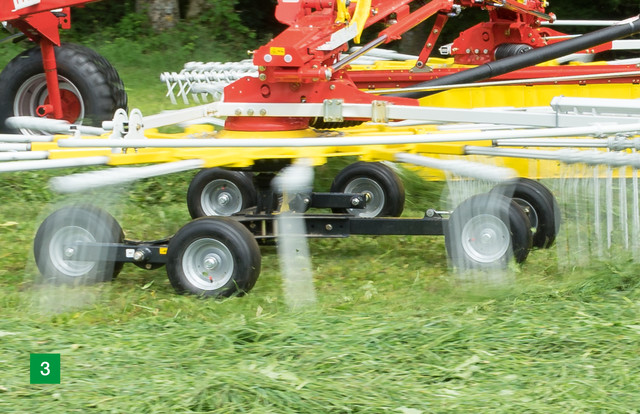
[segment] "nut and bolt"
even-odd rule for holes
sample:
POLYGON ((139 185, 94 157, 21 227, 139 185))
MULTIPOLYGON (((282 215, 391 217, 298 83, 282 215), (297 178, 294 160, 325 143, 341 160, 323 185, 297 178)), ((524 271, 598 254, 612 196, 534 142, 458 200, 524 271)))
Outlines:
POLYGON ((232 198, 229 193, 228 193, 225 192, 218 195, 217 200, 218 203, 223 206, 227 205, 231 200, 232 198))
POLYGON ((219 258, 214 255, 209 255, 204 259, 203 264, 204 268, 208 270, 212 270, 216 268, 219 264, 219 258))

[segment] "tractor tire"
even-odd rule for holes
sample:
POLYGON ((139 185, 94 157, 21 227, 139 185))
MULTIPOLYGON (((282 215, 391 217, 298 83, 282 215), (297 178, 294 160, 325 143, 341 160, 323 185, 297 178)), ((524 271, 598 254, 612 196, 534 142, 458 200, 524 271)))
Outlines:
MULTIPOLYGON (((65 43, 55 49, 59 83, 63 109, 63 119, 71 123, 95 126, 101 126, 102 121, 111 120, 115 111, 120 108, 127 109, 127 97, 123 83, 114 67, 103 57, 96 52, 81 45, 65 43)), ((37 116, 36 107, 48 103, 48 91, 43 67, 41 50, 38 46, 23 52, 10 61, 0 74, 0 132, 7 133, 40 134, 42 131, 26 129, 15 130, 6 126, 4 121, 10 116, 37 116)))

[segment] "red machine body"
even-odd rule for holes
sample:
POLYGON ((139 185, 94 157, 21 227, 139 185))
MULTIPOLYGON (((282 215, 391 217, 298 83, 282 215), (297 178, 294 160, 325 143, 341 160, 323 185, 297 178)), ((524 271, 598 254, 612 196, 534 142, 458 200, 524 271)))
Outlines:
MULTIPOLYGON (((358 0, 359 4, 342 0, 279 0, 276 11, 276 18, 289 27, 271 41, 254 52, 253 63, 259 67, 259 78, 244 78, 225 88, 225 102, 258 102, 281 103, 322 102, 328 99, 338 99, 352 103, 368 103, 381 98, 360 90, 384 87, 406 87, 418 82, 443 76, 464 69, 456 68, 431 70, 424 67, 444 26, 450 17, 456 15, 464 8, 477 7, 488 11, 489 21, 474 26, 460 34, 450 47, 455 63, 461 65, 479 65, 499 59, 501 53, 519 53, 563 40, 566 35, 541 25, 542 21, 555 21, 555 15, 545 13, 543 0, 498 0, 433 0, 421 6, 410 8, 414 0, 358 0), (386 27, 378 33, 377 39, 364 46, 363 50, 399 39, 406 32, 434 15, 435 22, 413 70, 347 72, 348 64, 341 61, 341 53, 347 51, 349 41, 358 39, 363 29, 377 23, 384 23, 386 27)), ((264 123, 251 117, 233 117, 227 120, 226 128, 234 130, 283 130, 307 127, 305 119, 270 120, 264 123)), ((519 73, 515 77, 556 76, 568 70, 555 68, 547 71, 530 70, 526 75, 519 73)), ((385 96, 385 100, 392 104, 418 105, 415 99, 385 96)), ((609 48, 607 44, 583 52, 592 54, 609 48)), ((573 69, 568 69, 572 75, 582 72, 573 69)), ((583 73, 593 73, 593 69, 586 69, 583 73)))
MULTIPOLYGON (((480 8, 488 11, 489 21, 464 30, 452 45, 450 50, 456 64, 477 65, 497 60, 500 49, 516 47, 515 54, 528 48, 538 48, 563 39, 563 34, 540 25, 542 21, 554 21, 555 15, 545 13, 545 0, 434 0, 420 5, 414 0, 293 0, 279 0, 276 9, 276 18, 289 27, 270 42, 254 51, 253 61, 259 68, 259 78, 246 77, 225 88, 225 102, 282 103, 320 103, 332 98, 351 103, 370 103, 381 98, 361 90, 385 87, 404 87, 422 81, 440 77, 464 69, 454 68, 428 70, 425 66, 443 27, 451 16, 455 16, 464 8, 480 8), (385 24, 376 39, 362 48, 367 49, 399 39, 404 33, 433 16, 435 21, 413 70, 349 72, 349 58, 343 59, 340 54, 347 51, 349 42, 353 40, 357 43, 363 30, 375 24, 385 24)), ((58 29, 70 27, 70 7, 83 5, 98 0, 0 0, 0 19, 22 32, 41 47, 49 95, 47 102, 37 108, 38 115, 62 119, 63 114, 53 45, 60 45, 58 29)), ((233 130, 285 130, 306 128, 310 120, 303 118, 274 118, 240 116, 228 118, 226 128, 233 130)), ((504 77, 543 76, 558 75, 565 68, 541 69, 535 68, 523 75, 519 73, 504 77)), ((391 104, 418 105, 416 99, 387 96, 383 99, 391 104)), ((606 44, 585 52, 594 53, 611 47, 606 44)), ((572 75, 582 71, 571 68, 572 75)), ((586 72, 594 73, 591 66, 586 72)))

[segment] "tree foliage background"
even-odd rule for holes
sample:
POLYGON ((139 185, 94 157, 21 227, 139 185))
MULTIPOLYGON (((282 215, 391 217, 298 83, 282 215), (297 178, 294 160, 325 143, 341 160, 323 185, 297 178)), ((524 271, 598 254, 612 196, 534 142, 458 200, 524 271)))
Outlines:
MULTIPOLYGON (((215 48, 225 50, 230 58, 246 57, 245 51, 266 42, 285 28, 273 17, 277 0, 105 0, 93 2, 72 11, 73 28, 69 35, 72 39, 95 43, 120 39, 143 44, 146 50, 160 49, 164 50, 179 49, 187 52, 215 48)), ((560 19, 621 19, 637 15, 640 11, 639 3, 620 0, 594 0, 587 2, 579 0, 552 0, 546 11, 555 13, 560 19)), ((452 41, 459 32, 480 21, 489 19, 485 11, 477 9, 466 9, 458 18, 450 19, 440 39, 443 43, 452 41)), ((404 52, 416 53, 423 44, 430 26, 429 21, 406 35, 394 47, 404 52)), ((427 0, 417 2, 416 7, 427 0)))

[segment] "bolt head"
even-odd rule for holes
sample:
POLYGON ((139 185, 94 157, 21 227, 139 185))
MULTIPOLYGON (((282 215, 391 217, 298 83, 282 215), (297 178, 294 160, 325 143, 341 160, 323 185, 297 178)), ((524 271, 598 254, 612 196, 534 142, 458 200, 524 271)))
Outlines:
POLYGON ((134 261, 142 261, 145 257, 145 256, 144 252, 140 250, 136 250, 134 253, 133 257, 134 261))
POLYGON ((205 269, 210 271, 211 270, 215 269, 219 264, 219 260, 216 256, 210 255, 205 258, 203 262, 203 265, 205 269))
POLYGON ((222 193, 217 196, 217 200, 218 204, 223 205, 223 206, 228 204, 231 200, 232 198, 230 194, 225 192, 222 193))

